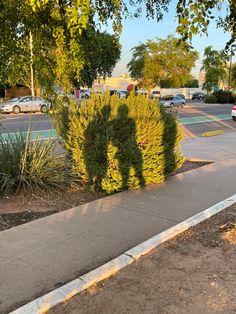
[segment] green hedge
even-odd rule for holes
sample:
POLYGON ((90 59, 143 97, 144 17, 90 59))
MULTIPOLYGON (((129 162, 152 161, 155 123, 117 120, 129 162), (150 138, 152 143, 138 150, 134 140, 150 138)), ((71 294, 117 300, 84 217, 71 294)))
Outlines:
POLYGON ((216 96, 212 95, 207 95, 205 98, 205 103, 217 103, 217 99, 216 96))
POLYGON ((212 94, 216 97, 217 103, 235 103, 236 99, 236 94, 230 91, 226 91, 220 90, 212 94))
POLYGON ((143 96, 130 96, 126 99, 121 99, 116 95, 110 96, 93 95, 91 99, 84 101, 80 104, 68 99, 66 106, 61 100, 57 105, 57 109, 54 113, 54 122, 59 134, 63 137, 65 146, 71 155, 74 162, 74 168, 82 183, 88 183, 91 187, 111 193, 125 189, 138 187, 154 183, 160 183, 182 165, 183 159, 179 146, 182 138, 182 134, 174 115, 158 105, 156 101, 151 100, 143 96))

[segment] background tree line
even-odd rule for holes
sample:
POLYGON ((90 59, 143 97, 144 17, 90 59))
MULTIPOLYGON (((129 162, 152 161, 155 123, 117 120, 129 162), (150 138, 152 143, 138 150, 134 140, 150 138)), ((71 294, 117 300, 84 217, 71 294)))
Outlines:
MULTIPOLYGON (((119 35, 122 29, 122 22, 123 18, 140 17, 145 11, 147 18, 154 18, 158 21, 162 19, 172 0, 135 0, 128 4, 121 0, 102 1, 76 0, 1 0, 0 5, 0 20, 1 24, 0 35, 0 83, 12 85, 18 83, 29 85, 29 64, 30 60, 29 41, 29 35, 32 34, 33 40, 34 68, 36 84, 48 91, 57 83, 65 90, 69 90, 73 85, 78 84, 90 86, 92 81, 100 76, 109 76, 120 56, 119 35), (114 31, 113 35, 101 32, 100 27, 108 22, 112 22, 114 31)), ((176 8, 178 23, 177 32, 183 41, 181 45, 192 53, 194 63, 196 55, 187 42, 191 42, 192 36, 197 33, 206 33, 211 20, 216 19, 219 26, 231 32, 231 38, 226 46, 227 50, 235 44, 236 32, 236 15, 235 0, 226 0, 227 10, 226 15, 220 18, 213 14, 213 10, 222 6, 222 0, 178 0, 176 8)), ((163 74, 162 81, 173 80, 175 84, 183 84, 186 79, 186 67, 182 68, 179 66, 175 68, 177 75, 173 78, 167 70, 163 74)), ((141 53, 148 50, 158 51, 161 41, 147 43, 138 48, 141 53)), ((145 59, 145 71, 152 72, 149 61, 145 59)), ((153 73, 149 82, 144 83, 151 85, 154 80, 159 80, 153 73)), ((188 63, 188 53, 184 57, 188 63)), ((157 55, 152 57, 157 59, 157 55)))

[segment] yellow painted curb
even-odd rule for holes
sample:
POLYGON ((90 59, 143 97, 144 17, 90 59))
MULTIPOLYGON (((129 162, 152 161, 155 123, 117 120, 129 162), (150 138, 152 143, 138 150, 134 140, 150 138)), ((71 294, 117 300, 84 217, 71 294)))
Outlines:
POLYGON ((212 163, 215 161, 211 160, 202 159, 194 158, 186 158, 186 161, 193 162, 206 163, 210 164, 208 163, 212 163))
POLYGON ((215 130, 217 131, 213 131, 202 133, 203 138, 204 137, 208 137, 217 135, 224 134, 224 131, 222 130, 215 130))

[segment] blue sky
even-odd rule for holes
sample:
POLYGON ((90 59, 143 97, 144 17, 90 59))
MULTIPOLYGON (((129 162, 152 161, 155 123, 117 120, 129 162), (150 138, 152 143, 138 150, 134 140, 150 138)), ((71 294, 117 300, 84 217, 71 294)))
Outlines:
MULTIPOLYGON (((144 17, 137 19, 131 19, 123 21, 123 30, 120 38, 120 42, 122 46, 122 53, 120 61, 117 64, 113 73, 113 76, 118 76, 128 72, 126 68, 127 63, 130 61, 132 55, 130 51, 132 47, 144 42, 148 39, 162 38, 166 38, 170 34, 174 34, 177 24, 175 14, 176 0, 172 2, 169 8, 169 12, 165 14, 163 21, 159 22, 152 20, 148 20, 144 17)), ((206 46, 212 45, 215 49, 219 50, 224 48, 225 44, 230 37, 230 33, 224 33, 222 29, 216 28, 216 24, 213 22, 209 25, 208 34, 208 38, 206 35, 202 36, 202 37, 198 35, 193 37, 192 43, 195 49, 200 53, 200 57, 196 64, 196 66, 193 71, 194 76, 195 74, 197 77, 201 66, 201 61, 204 50, 206 46)), ((111 27, 108 27, 106 31, 111 32, 111 27)), ((223 10, 216 14, 223 15, 223 10)))

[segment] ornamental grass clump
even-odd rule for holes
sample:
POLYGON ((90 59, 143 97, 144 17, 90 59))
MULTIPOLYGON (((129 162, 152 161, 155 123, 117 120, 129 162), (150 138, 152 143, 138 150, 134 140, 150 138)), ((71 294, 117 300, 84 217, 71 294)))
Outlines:
POLYGON ((182 136, 178 123, 174 115, 158 105, 156 100, 151 100, 144 96, 131 95, 126 99, 119 99, 118 95, 111 96, 107 94, 103 96, 94 93, 90 99, 79 103, 69 99, 67 105, 60 104, 57 109, 56 117, 54 121, 58 131, 64 140, 64 145, 72 157, 74 170, 83 184, 87 184, 93 189, 101 190, 110 193, 127 189, 137 188, 150 184, 160 183, 182 165, 184 159, 180 149, 180 144, 182 136), (62 120, 67 122, 62 124, 62 120))
POLYGON ((9 134, 3 138, 0 135, 0 192, 3 194, 9 194, 23 191, 26 192, 36 192, 42 190, 66 189, 70 187, 74 180, 74 177, 70 161, 62 154, 58 152, 57 145, 57 141, 49 139, 47 140, 32 140, 29 132, 26 134, 18 134, 14 136, 9 134))

